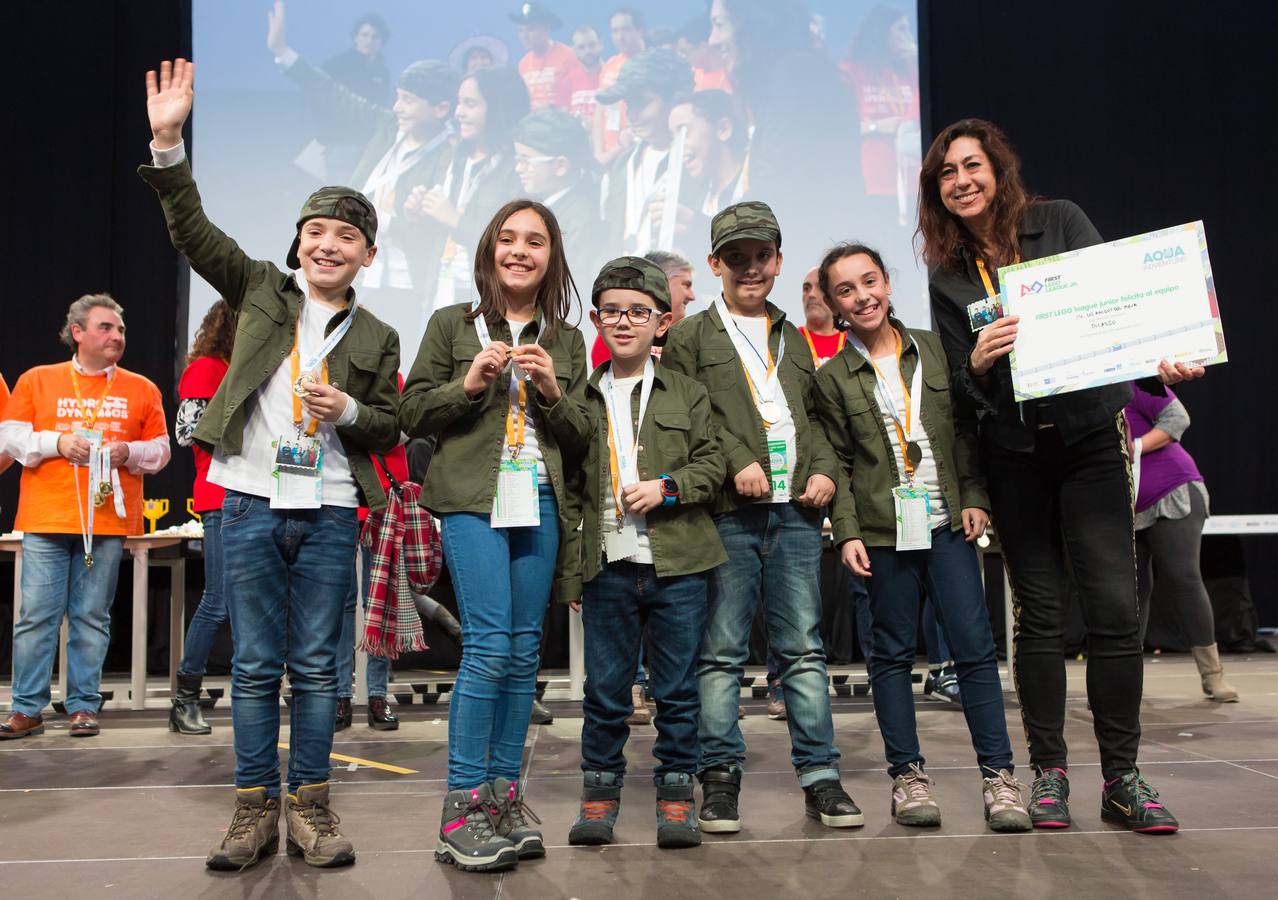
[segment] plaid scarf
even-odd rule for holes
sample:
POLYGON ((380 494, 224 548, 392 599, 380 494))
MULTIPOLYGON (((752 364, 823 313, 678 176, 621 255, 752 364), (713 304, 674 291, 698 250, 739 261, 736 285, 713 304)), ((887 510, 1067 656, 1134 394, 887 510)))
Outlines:
POLYGON ((411 592, 426 593, 433 585, 441 571, 443 557, 440 537, 431 514, 419 505, 420 484, 392 481, 386 508, 368 515, 365 532, 371 543, 372 556, 365 630, 361 648, 371 655, 397 660, 401 652, 426 650, 422 624, 411 592))

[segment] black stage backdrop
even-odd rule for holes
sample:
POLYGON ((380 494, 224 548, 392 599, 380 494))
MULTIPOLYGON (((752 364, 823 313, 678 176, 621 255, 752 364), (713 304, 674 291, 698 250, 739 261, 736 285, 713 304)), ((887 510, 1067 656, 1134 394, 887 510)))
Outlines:
MULTIPOLYGON (((1264 395, 1262 364, 1274 358, 1275 312, 1262 268, 1278 170, 1271 88, 1276 81, 1272 35, 1278 31, 1278 13, 1270 4, 1234 4, 1223 14, 1204 5, 1155 2, 1043 4, 922 2, 920 16, 924 135, 962 116, 985 116, 1003 125, 1023 157, 1025 178, 1033 191, 1078 201, 1106 237, 1115 238, 1200 218, 1205 220, 1232 362, 1180 391, 1195 421, 1185 441, 1206 476, 1216 513, 1278 512, 1273 470, 1276 405, 1264 395)), ((148 157, 142 74, 161 59, 191 52, 190 3, 162 0, 15 4, 8 12, 11 38, 6 57, 10 108, 2 193, 7 270, 0 284, 0 369, 11 385, 26 368, 66 356, 55 337, 68 303, 84 292, 108 290, 125 306, 130 335, 125 365, 160 384, 170 421, 186 323, 180 262, 168 243, 157 202, 133 170, 148 157)), ((1250 575, 1263 624, 1278 624, 1278 559, 1272 539, 1247 541, 1250 575)), ((149 483, 149 495, 174 498, 173 523, 192 477, 190 454, 175 447, 172 465, 149 483)), ((19 478, 12 472, 0 479, 0 529, 11 529, 19 478)), ((11 601, 9 565, 0 568, 0 607, 11 601)))

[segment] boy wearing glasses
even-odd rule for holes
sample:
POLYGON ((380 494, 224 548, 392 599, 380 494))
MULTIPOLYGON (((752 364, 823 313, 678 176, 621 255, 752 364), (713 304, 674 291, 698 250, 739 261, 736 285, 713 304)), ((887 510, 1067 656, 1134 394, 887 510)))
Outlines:
POLYGON ((659 266, 641 257, 627 256, 607 262, 593 284, 591 320, 611 351, 611 360, 594 371, 587 388, 587 399, 596 428, 586 461, 582 536, 584 597, 578 604, 586 634, 586 690, 582 742, 584 785, 579 816, 569 832, 570 845, 611 844, 626 764, 623 749, 630 731, 631 691, 641 641, 645 636, 651 691, 657 706, 655 756, 657 844, 665 849, 700 845, 693 798, 693 778, 699 766, 697 663, 705 618, 708 573, 727 559, 708 510, 726 476, 725 463, 711 429, 711 409, 706 389, 694 379, 665 369, 652 357, 653 342, 661 342, 673 319, 667 277, 659 266))

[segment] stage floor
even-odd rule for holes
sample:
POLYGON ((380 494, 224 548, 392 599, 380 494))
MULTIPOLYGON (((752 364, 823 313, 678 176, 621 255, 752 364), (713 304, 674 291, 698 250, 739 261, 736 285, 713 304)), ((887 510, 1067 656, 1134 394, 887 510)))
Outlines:
MULTIPOLYGON (((835 698, 835 718, 845 786, 867 813, 864 829, 829 830, 804 817, 801 791, 790 767, 786 723, 767 720, 762 701, 746 701, 749 755, 742 795, 743 832, 733 837, 708 836, 697 850, 658 851, 654 843, 651 726, 634 729, 628 751, 631 766, 615 846, 572 849, 565 841, 579 795, 579 706, 554 702, 555 723, 530 730, 526 751, 529 804, 543 819, 549 854, 501 875, 464 874, 433 860, 446 765, 447 706, 408 706, 399 732, 373 733, 357 710, 355 727, 337 736, 333 794, 344 832, 355 842, 359 861, 351 868, 323 872, 281 854, 243 874, 211 873, 203 868, 204 855, 230 820, 233 764, 228 712, 222 704, 211 714, 212 735, 184 738, 167 732, 163 713, 107 712, 99 738, 71 740, 59 715, 43 736, 0 744, 0 880, 6 896, 36 898, 84 895, 142 898, 294 897, 625 898, 931 897, 1274 896, 1278 887, 1278 657, 1228 657, 1228 677, 1241 690, 1242 703, 1220 705, 1203 700, 1189 657, 1147 657, 1142 765, 1184 827, 1170 838, 1134 835, 1099 820, 1099 768, 1083 691, 1083 664, 1070 663, 1067 737, 1072 749, 1072 830, 995 836, 984 828, 977 774, 961 712, 931 700, 918 700, 921 739, 945 822, 940 829, 919 831, 892 824, 880 740, 868 697, 835 698)), ((1009 699, 1008 712, 1018 764, 1026 760, 1016 704, 1009 699)))

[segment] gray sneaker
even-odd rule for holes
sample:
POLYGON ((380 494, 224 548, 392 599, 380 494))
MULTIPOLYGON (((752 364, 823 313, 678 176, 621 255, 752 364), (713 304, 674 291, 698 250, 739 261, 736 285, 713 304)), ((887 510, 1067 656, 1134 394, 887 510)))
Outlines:
POLYGON ((495 799, 490 785, 485 783, 474 789, 450 791, 445 798, 435 856, 437 861, 453 864, 462 871, 496 871, 514 867, 518 861, 518 852, 512 841, 497 834, 497 829, 502 813, 502 804, 495 799))
POLYGON ((1005 769, 999 771, 996 776, 983 779, 983 796, 985 817, 990 828, 996 832, 1026 832, 1031 830, 1032 824, 1022 793, 1023 785, 1005 769))
POLYGON ((523 784, 498 777, 493 784, 493 794, 502 811, 497 827, 498 836, 507 838, 515 845, 519 859, 538 858, 546 855, 542 833, 532 828, 528 823, 529 818, 540 825, 542 820, 525 804, 523 784))
POLYGON ((308 865, 319 867, 339 867, 355 862, 355 852, 351 843, 338 831, 339 817, 329 808, 329 784, 325 783, 301 786, 297 792, 286 797, 285 814, 287 829, 287 852, 294 856, 301 856, 308 865))
POLYGON ((921 767, 917 764, 911 764, 909 771, 895 778, 893 784, 891 811, 895 821, 899 824, 909 826, 940 826, 941 816, 938 804, 933 799, 931 793, 931 778, 925 774, 921 767))
POLYGON ((280 808, 278 800, 267 796, 266 787, 236 790, 236 809, 232 821, 221 841, 210 850, 206 860, 206 867, 216 870, 244 870, 258 863, 262 857, 276 854, 278 849, 280 808))

